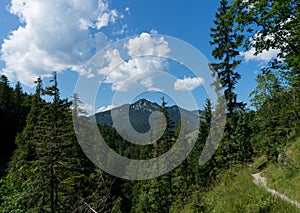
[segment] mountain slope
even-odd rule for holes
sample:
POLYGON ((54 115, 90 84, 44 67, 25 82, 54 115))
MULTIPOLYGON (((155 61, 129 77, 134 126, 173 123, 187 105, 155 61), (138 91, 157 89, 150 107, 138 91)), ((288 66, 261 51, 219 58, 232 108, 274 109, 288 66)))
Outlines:
POLYGON ((299 212, 300 192, 299 188, 300 184, 300 136, 290 141, 286 148, 285 156, 281 155, 278 162, 268 162, 266 156, 261 156, 255 159, 251 165, 237 165, 225 171, 217 177, 210 190, 203 192, 196 191, 186 204, 183 209, 175 209, 171 212, 197 212, 200 205, 204 212, 288 212, 299 212), (201 198, 199 202, 199 197, 201 198))
MULTIPOLYGON (((117 110, 121 119, 126 118, 124 113, 129 106, 129 117, 131 124, 135 130, 141 133, 149 132, 150 127, 148 119, 151 113, 156 111, 160 111, 161 107, 157 103, 151 102, 145 99, 141 99, 132 104, 126 104, 116 108, 112 110, 117 110)), ((188 120, 195 121, 199 116, 200 111, 193 111, 185 110, 175 105, 167 108, 171 121, 174 122, 176 128, 178 126, 178 122, 181 120, 180 111, 188 120)), ((101 112, 95 114, 96 122, 101 125, 105 126, 104 125, 112 127, 113 125, 111 114, 111 110, 101 112)))

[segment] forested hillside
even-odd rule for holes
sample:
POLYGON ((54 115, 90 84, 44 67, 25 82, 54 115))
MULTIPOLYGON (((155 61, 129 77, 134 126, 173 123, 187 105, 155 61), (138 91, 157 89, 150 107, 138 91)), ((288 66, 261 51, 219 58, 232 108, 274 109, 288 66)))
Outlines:
POLYGON ((28 113, 30 108, 30 104, 31 96, 30 96, 22 91, 21 83, 16 84, 15 88, 10 87, 7 77, 2 74, 0 82, 0 142, 0 175, 1 177, 4 173, 5 168, 11 157, 16 146, 14 142, 18 132, 19 134, 24 127, 26 123, 26 117, 28 113))
MULTIPOLYGON (((213 48, 212 55, 215 59, 211 65, 220 79, 220 88, 216 86, 217 90, 224 90, 227 106, 225 131, 221 142, 215 154, 205 165, 199 165, 199 159, 211 127, 211 113, 215 108, 208 98, 201 111, 200 127, 197 142, 189 156, 174 170, 162 176, 148 180, 131 181, 112 176, 100 170, 86 157, 77 141, 73 125, 73 117, 89 122, 89 117, 85 116, 80 106, 80 98, 76 93, 71 100, 61 98, 57 76, 54 72, 49 86, 44 88, 41 77, 35 81, 36 87, 35 93, 30 95, 23 92, 20 82, 13 88, 4 74, 0 81, 0 164, 1 168, 0 193, 0 212, 118 212, 296 212, 300 210, 290 204, 275 197, 253 183, 251 174, 259 172, 266 176, 271 185, 299 202, 299 161, 300 112, 300 0, 247 0, 235 0, 231 1, 221 0, 210 35, 213 48), (242 62, 240 52, 254 47, 257 54, 272 49, 278 50, 278 55, 262 68, 256 78, 256 89, 249 95, 251 100, 249 105, 240 101, 235 89, 242 74, 237 71, 242 62)), ((159 156, 171 148, 179 136, 180 124, 175 124, 171 119, 167 104, 163 98, 158 109, 166 118, 166 129, 162 137, 154 144, 139 146, 125 141, 112 126, 98 124, 99 130, 111 148, 121 155, 133 159, 148 159, 159 156)))

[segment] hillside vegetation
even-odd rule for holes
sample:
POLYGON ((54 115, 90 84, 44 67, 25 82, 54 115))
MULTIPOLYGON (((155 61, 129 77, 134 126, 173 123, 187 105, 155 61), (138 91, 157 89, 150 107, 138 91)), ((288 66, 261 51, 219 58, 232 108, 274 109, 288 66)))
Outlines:
POLYGON ((237 165, 229 169, 223 174, 218 175, 214 183, 208 191, 204 192, 195 192, 183 209, 174 209, 174 212, 197 212, 199 209, 199 204, 202 204, 202 208, 203 212, 272 212, 280 212, 285 213, 300 212, 300 209, 286 201, 272 194, 262 187, 257 186, 254 182, 252 175, 253 174, 260 172, 261 176, 265 177, 269 188, 273 189, 291 199, 300 203, 300 166, 300 137, 289 140, 289 145, 287 145, 286 150, 285 157, 281 159, 276 163, 266 161, 266 156, 262 156, 256 159, 251 164, 237 165), (201 197, 204 199, 196 199, 201 197))
MULTIPOLYGON (((164 98, 157 108, 165 116, 166 127, 160 138, 154 143, 142 146, 130 143, 120 136, 115 128, 109 125, 98 125, 85 116, 80 106, 80 97, 75 93, 70 101, 61 97, 57 75, 54 71, 49 84, 44 84, 41 78, 37 78, 35 94, 28 95, 23 92, 20 83, 14 89, 4 74, 0 80, 0 165, 1 169, 0 190, 0 212, 8 213, 41 212, 61 213, 76 212, 80 213, 101 212, 147 213, 190 212, 300 212, 296 207, 254 184, 252 174, 259 172, 265 178, 269 187, 300 203, 300 137, 300 41, 300 13, 299 0, 235 0, 231 1, 220 0, 220 5, 214 19, 214 26, 210 32, 214 61, 210 65, 213 75, 220 78, 212 85, 218 94, 224 91, 225 103, 212 104, 210 99, 206 100, 201 112, 199 131, 193 131, 198 137, 191 153, 173 170, 159 177, 145 180, 127 180, 126 176, 132 167, 130 163, 124 166, 122 161, 113 161, 113 154, 104 151, 104 147, 97 144, 97 136, 90 126, 99 131, 109 147, 117 153, 129 159, 151 159, 162 155, 172 148, 178 138, 189 144, 188 134, 182 136, 180 132, 185 121, 175 124, 164 98), (253 49, 256 55, 274 48, 278 51, 278 55, 270 60, 257 74, 256 87, 250 95, 252 108, 239 100, 235 89, 242 74, 236 69, 242 62, 240 52, 253 49), (109 166, 116 166, 120 174, 119 178, 105 172, 91 162, 82 150, 87 145, 89 149, 89 156, 95 154, 109 166), (214 140, 207 140, 211 129, 216 129, 216 122, 222 114, 226 115, 226 122, 220 143, 217 148, 214 140), (211 158, 203 165, 199 165, 199 159, 205 146, 210 148, 206 154, 211 158), (87 137, 88 143, 78 144, 77 136, 87 137), (223 113, 219 106, 223 104, 226 108, 223 113), (78 127, 76 134, 73 126, 78 127), (212 114, 218 116, 212 120, 212 114)), ((187 147, 183 146, 175 151, 185 152, 187 147)), ((169 162, 162 161, 161 166, 170 165, 169 162)), ((136 124, 145 128, 146 124, 136 124)), ((110 119, 105 113, 106 122, 110 119)), ((148 173, 150 168, 141 171, 148 173)))

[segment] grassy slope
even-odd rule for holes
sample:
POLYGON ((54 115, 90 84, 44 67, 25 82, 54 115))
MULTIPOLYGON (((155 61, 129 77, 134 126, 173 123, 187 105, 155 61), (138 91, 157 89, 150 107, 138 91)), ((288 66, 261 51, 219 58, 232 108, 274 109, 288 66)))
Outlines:
MULTIPOLYGON (((258 172, 258 168, 265 162, 265 158, 262 156, 253 163, 252 167, 242 167, 242 166, 229 170, 224 174, 220 176, 219 181, 210 191, 199 196, 199 194, 192 197, 184 209, 174 211, 178 212, 247 212, 274 212, 287 213, 300 212, 296 207, 272 195, 254 184, 251 174, 258 172), (199 210, 199 206, 204 206, 203 210, 199 210), (202 197, 202 200, 200 201, 198 197, 202 197)), ((262 171, 261 175, 266 177, 269 187, 276 190, 294 200, 300 202, 300 137, 287 148, 285 160, 282 158, 281 162, 277 164, 267 164, 266 168, 262 171)))
POLYGON ((230 171, 225 174, 222 181, 218 185, 213 188, 213 190, 204 195, 204 199, 206 204, 206 212, 288 212, 299 212, 299 210, 295 207, 278 198, 273 196, 262 188, 258 187, 253 183, 253 179, 251 175, 253 173, 253 169, 249 168, 243 168, 230 171))
MULTIPOLYGON (((290 198, 300 202, 300 138, 297 138, 292 144, 292 145, 288 147, 285 158, 281 157, 281 161, 278 165, 273 164, 269 164, 266 168, 262 173, 262 176, 266 177, 269 187, 276 190, 281 193, 284 194, 290 198)), ((299 211, 300 213, 300 208, 299 211)))

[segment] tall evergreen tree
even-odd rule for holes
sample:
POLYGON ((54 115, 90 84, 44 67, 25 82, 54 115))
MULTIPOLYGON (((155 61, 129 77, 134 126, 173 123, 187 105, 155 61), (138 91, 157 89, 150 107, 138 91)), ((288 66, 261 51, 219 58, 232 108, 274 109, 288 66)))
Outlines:
MULTIPOLYGON (((210 174, 214 172, 213 170, 213 166, 215 166, 214 159, 213 159, 202 166, 199 166, 199 155, 200 157, 208 137, 211 126, 212 109, 213 107, 209 99, 207 99, 205 103, 204 107, 201 113, 200 127, 199 132, 198 139, 191 156, 192 160, 194 181, 194 184, 201 185, 208 185, 208 183, 212 175, 210 174)), ((214 146, 214 144, 210 144, 208 145, 214 146)))
POLYGON ((51 86, 43 90, 41 78, 37 80, 36 92, 32 99, 31 107, 26 126, 22 133, 18 136, 16 141, 18 147, 9 166, 9 171, 7 176, 1 182, 1 190, 0 212, 10 212, 14 211, 23 212, 69 212, 80 211, 82 205, 85 209, 89 206, 97 207, 97 205, 104 205, 106 211, 112 207, 103 204, 107 204, 99 201, 101 199, 106 201, 105 196, 109 195, 109 187, 102 184, 102 180, 96 171, 95 167, 90 164, 77 143, 72 120, 72 112, 70 108, 71 103, 60 98, 56 73, 54 73, 51 86), (41 94, 46 94, 53 97, 53 102, 49 103, 42 100, 41 94), (99 193, 95 194, 94 190, 99 193))
POLYGON ((17 82, 17 83, 14 90, 15 106, 16 120, 16 124, 17 132, 20 133, 24 127, 26 123, 26 117, 29 112, 30 108, 29 104, 30 104, 29 96, 26 94, 24 94, 22 87, 20 82, 17 82))
POLYGON ((26 125, 22 133, 18 135, 16 139, 16 143, 18 147, 15 151, 11 161, 9 165, 8 172, 7 176, 1 180, 1 199, 0 210, 3 212, 10 212, 14 211, 19 212, 26 212, 28 206, 33 205, 34 199, 34 192, 35 188, 33 186, 36 180, 31 178, 35 170, 31 167, 32 163, 36 158, 35 145, 33 139, 34 134, 34 130, 37 124, 39 111, 41 110, 43 104, 44 104, 41 98, 42 82, 40 78, 36 81, 36 90, 35 94, 31 100, 31 109, 28 115, 26 125))
POLYGON ((214 58, 221 61, 218 63, 213 63, 211 64, 214 70, 216 71, 221 82, 221 84, 225 91, 224 92, 227 103, 228 115, 229 117, 233 115, 235 109, 243 106, 242 103, 237 101, 237 95, 234 91, 236 83, 241 77, 239 73, 235 70, 242 61, 235 59, 239 54, 238 48, 242 45, 243 39, 243 35, 237 33, 235 29, 235 25, 234 18, 232 13, 231 8, 227 0, 220 0, 220 6, 214 20, 215 28, 211 28, 211 33, 210 35, 213 40, 209 43, 215 47, 212 52, 214 58))
POLYGON ((17 120, 16 117, 17 116, 15 108, 14 93, 13 89, 10 87, 8 79, 5 75, 2 75, 0 79, 0 134, 0 176, 6 166, 7 162, 11 156, 13 151, 15 149, 14 140, 14 136, 15 138, 17 132, 16 123, 17 120))
MULTIPOLYGON (((225 167, 232 163, 236 163, 238 150, 238 142, 234 139, 233 134, 234 131, 237 127, 239 113, 238 112, 239 110, 244 108, 245 104, 237 101, 237 95, 234 91, 236 85, 241 76, 235 69, 242 62, 236 59, 239 55, 239 49, 242 44, 244 36, 238 33, 236 29, 234 17, 234 11, 227 0, 221 0, 219 7, 214 20, 215 28, 211 28, 211 37, 213 40, 209 43, 215 46, 212 52, 213 57, 221 62, 217 63, 212 63, 211 66, 216 72, 220 80, 220 84, 224 90, 227 108, 227 116, 225 130, 221 145, 214 156, 220 167, 225 167)), ((219 82, 215 81, 217 91, 219 82)))

